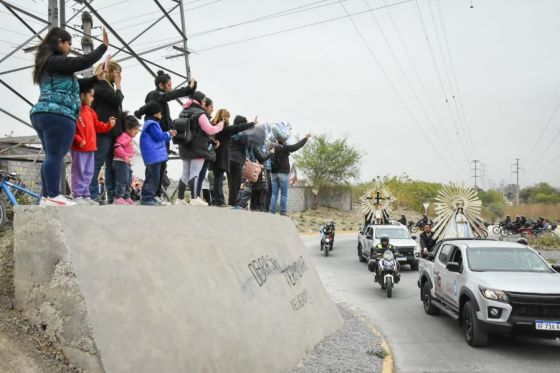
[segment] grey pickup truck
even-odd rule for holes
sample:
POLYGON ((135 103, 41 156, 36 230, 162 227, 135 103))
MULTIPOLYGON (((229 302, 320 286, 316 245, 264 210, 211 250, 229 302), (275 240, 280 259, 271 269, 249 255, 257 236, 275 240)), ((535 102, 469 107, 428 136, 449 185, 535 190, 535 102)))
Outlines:
POLYGON ((457 320, 462 327, 467 343, 472 346, 483 346, 487 344, 489 334, 526 335, 554 339, 560 337, 560 266, 550 266, 534 249, 521 244, 483 239, 446 239, 439 242, 427 258, 420 259, 418 284, 425 313, 435 315, 442 312, 457 320))

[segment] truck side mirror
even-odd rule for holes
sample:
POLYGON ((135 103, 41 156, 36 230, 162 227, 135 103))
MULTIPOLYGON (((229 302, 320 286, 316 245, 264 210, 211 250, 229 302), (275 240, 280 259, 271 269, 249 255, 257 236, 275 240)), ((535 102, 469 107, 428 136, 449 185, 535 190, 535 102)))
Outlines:
POLYGON ((372 234, 368 234, 367 236, 366 234, 366 238, 372 240, 373 239, 373 235, 372 234))
POLYGON ((412 236, 411 236, 413 240, 416 240, 417 238, 418 237, 414 235, 412 236))
POLYGON ((558 264, 554 265, 552 265, 552 267, 556 272, 560 273, 560 265, 558 264))
POLYGON ((446 269, 451 272, 454 272, 459 273, 460 271, 460 264, 456 262, 448 262, 446 266, 446 269))

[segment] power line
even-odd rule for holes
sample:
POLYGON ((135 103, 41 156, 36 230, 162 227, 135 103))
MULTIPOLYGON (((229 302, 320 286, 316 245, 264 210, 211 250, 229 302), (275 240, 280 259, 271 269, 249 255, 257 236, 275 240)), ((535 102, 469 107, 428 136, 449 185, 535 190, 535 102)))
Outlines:
MULTIPOLYGON (((469 147, 469 142, 468 137, 461 122, 459 111, 455 100, 455 96, 452 81, 450 77, 449 70, 447 66, 447 62, 444 53, 438 27, 431 4, 431 0, 427 0, 429 10, 433 25, 437 43, 441 58, 443 67, 448 84, 448 87, 450 91, 458 122, 463 134, 466 146, 465 147, 470 158, 474 158, 473 152, 469 147)), ((448 97, 446 101, 449 106, 448 97)))
POLYGON ((529 159, 528 158, 536 148, 552 121, 556 114, 560 108, 560 102, 559 100, 554 110, 548 120, 545 126, 541 132, 539 136, 527 154, 526 153, 525 159, 529 159))
POLYGON ((436 0, 436 4, 438 9, 440 20, 442 27, 444 39, 448 55, 451 71, 453 78, 456 92, 460 105, 464 126, 467 130, 466 131, 467 138, 470 143, 474 155, 476 156, 477 154, 472 138, 472 134, 467 120, 461 95, 454 66, 453 60, 448 41, 446 29, 445 24, 440 5, 439 0, 436 0))
MULTIPOLYGON (((447 152, 451 154, 454 160, 459 164, 461 163, 456 159, 454 154, 448 147, 448 143, 444 141, 440 134, 436 129, 434 124, 432 120, 419 97, 413 85, 405 71, 397 56, 379 22, 372 11, 369 14, 375 23, 393 58, 405 80, 408 86, 412 92, 429 124, 435 132, 435 133, 439 140, 444 146, 447 152)), ((364 1, 369 11, 371 8, 367 0, 364 1)))
POLYGON ((378 59, 373 50, 356 24, 353 19, 351 14, 348 11, 341 0, 340 4, 344 10, 347 18, 349 18, 353 26, 369 53, 380 69, 388 82, 392 88, 410 116, 426 140, 432 147, 444 162, 450 169, 454 173, 456 173, 455 169, 448 164, 446 158, 441 155, 437 147, 433 144, 431 140, 422 129, 419 123, 401 95, 385 70, 378 59))
POLYGON ((432 58, 433 65, 441 87, 449 114, 452 122, 455 128, 455 132, 458 144, 461 148, 461 152, 468 158, 467 152, 463 143, 460 138, 459 133, 459 129, 456 122, 449 105, 448 96, 445 86, 443 82, 442 75, 438 66, 433 49, 429 40, 427 30, 421 10, 417 0, 415 2, 421 24, 425 36, 428 49, 432 58))
MULTIPOLYGON (((447 136, 449 139, 449 143, 453 143, 453 138, 448 134, 440 116, 433 103, 427 90, 422 78, 417 69, 412 57, 400 32, 396 22, 393 17, 390 8, 387 8, 386 10, 392 23, 397 35, 410 63, 423 91, 427 101, 429 105, 441 127, 443 135, 447 136)), ((454 158, 455 158, 454 152, 450 152, 452 153, 454 158)), ((386 1, 384 0, 383 2, 386 6, 386 1)))

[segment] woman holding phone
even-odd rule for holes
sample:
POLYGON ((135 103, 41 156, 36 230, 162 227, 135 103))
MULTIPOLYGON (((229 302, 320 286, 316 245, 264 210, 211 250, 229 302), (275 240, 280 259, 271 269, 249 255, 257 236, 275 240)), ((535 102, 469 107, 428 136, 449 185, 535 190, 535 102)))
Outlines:
POLYGON ((81 106, 79 85, 74 73, 90 67, 103 56, 107 49, 109 42, 107 33, 103 29, 103 43, 90 53, 79 57, 69 57, 72 43, 71 36, 68 32, 60 28, 56 27, 50 30, 39 45, 36 52, 33 73, 33 82, 40 86, 40 96, 38 101, 33 107, 30 113, 31 122, 41 141, 45 156, 41 169, 42 194, 44 198, 44 204, 59 206, 73 205, 76 203, 60 194, 61 173, 64 156, 69 152, 76 130, 76 122, 81 106))
MULTIPOLYGON (((124 96, 121 90, 121 74, 122 70, 120 65, 112 60, 109 55, 104 63, 97 66, 95 70, 96 74, 103 70, 106 70, 105 79, 99 81, 94 87, 94 100, 92 106, 100 121, 104 122, 108 121, 110 117, 120 118, 124 96)), ((97 177, 103 165, 105 165, 105 178, 108 203, 113 203, 115 187, 115 176, 112 168, 113 154, 113 149, 116 138, 121 135, 124 130, 122 122, 118 121, 114 128, 110 132, 97 134, 97 150, 95 153, 94 168, 94 172, 90 188, 91 198, 97 202, 104 203, 100 198, 97 177)))

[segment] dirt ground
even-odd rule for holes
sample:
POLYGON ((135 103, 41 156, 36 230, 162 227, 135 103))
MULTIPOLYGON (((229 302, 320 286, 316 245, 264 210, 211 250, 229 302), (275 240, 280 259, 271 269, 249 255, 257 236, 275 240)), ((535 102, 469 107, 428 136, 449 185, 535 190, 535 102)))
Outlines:
MULTIPOLYGON (((359 205, 356 205, 353 211, 347 212, 322 207, 305 211, 290 214, 291 217, 298 230, 303 233, 310 233, 319 231, 320 226, 334 219, 337 231, 358 231, 360 226, 364 223, 364 216, 361 211, 359 205)), ((396 208, 391 214, 391 219, 398 220, 402 214, 406 216, 407 220, 417 221, 421 218, 421 214, 406 208, 396 208)))
POLYGON ((41 336, 41 332, 24 319, 21 314, 13 308, 13 232, 11 228, 0 229, 0 372, 20 373, 29 373, 42 372, 46 373, 65 372, 80 372, 69 365, 61 351, 54 347, 52 343, 41 336))

